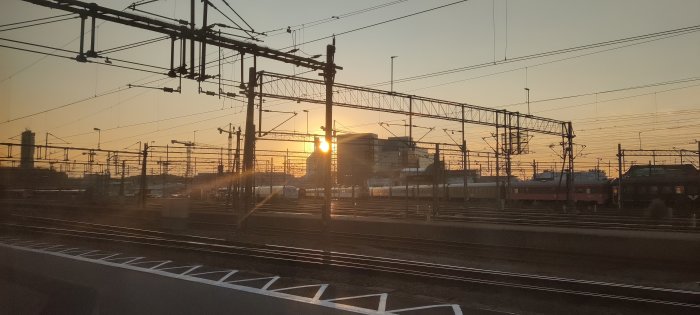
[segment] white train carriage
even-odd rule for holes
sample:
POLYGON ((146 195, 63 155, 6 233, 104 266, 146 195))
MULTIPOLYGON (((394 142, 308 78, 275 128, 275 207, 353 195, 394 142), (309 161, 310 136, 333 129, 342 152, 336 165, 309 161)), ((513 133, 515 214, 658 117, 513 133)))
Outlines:
MULTIPOLYGON (((356 186, 357 187, 333 187, 331 190, 331 197, 334 198, 345 199, 358 198, 362 198, 366 196, 366 192, 363 192, 361 188, 356 186)), ((305 191, 305 197, 316 198, 323 198, 325 195, 325 188, 307 188, 305 191)))
POLYGON ((270 198, 297 199, 299 198, 299 188, 292 186, 256 186, 254 189, 254 193, 257 198, 261 199, 270 198))
MULTIPOLYGON (((433 199, 433 185, 409 185, 407 191, 405 185, 401 186, 392 186, 370 187, 369 192, 369 196, 375 198, 406 198, 407 195, 408 198, 433 199)), ((496 195, 496 185, 492 182, 487 183, 468 183, 468 194, 470 199, 494 199, 496 195)), ((437 187, 437 194, 440 199, 464 199, 463 184, 439 184, 437 187)))

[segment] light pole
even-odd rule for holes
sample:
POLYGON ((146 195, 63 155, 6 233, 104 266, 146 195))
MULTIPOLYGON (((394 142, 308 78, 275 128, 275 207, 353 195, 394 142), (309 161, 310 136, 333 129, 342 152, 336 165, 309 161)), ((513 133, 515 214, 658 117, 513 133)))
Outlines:
POLYGON ((393 75, 394 63, 394 59, 399 56, 391 56, 391 93, 393 93, 393 75))
POLYGON ((100 150, 101 134, 101 130, 102 129, 94 127, 96 128, 93 128, 93 130, 98 132, 98 138, 97 149, 100 150))
POLYGON ((641 132, 638 132, 639 142, 639 150, 642 150, 642 146, 641 133, 643 132, 639 131, 641 132))
POLYGON ((528 115, 530 115, 530 90, 529 88, 525 88, 526 94, 527 112, 528 115))

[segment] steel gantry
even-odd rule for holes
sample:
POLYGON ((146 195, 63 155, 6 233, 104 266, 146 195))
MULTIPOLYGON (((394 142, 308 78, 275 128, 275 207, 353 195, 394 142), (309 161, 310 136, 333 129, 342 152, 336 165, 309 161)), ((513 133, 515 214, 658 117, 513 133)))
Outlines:
MULTIPOLYGON (((496 146, 496 158, 503 154, 508 161, 512 155, 523 151, 521 144, 526 142, 527 134, 535 133, 562 137, 561 142, 566 169, 566 193, 568 202, 573 203, 573 172, 574 168, 573 145, 574 132, 571 122, 564 121, 463 103, 443 100, 332 82, 329 89, 328 80, 320 80, 267 72, 260 72, 256 78, 259 90, 256 95, 263 97, 323 104, 327 105, 330 97, 334 106, 407 115, 412 120, 414 116, 457 122, 463 124, 472 124, 495 127, 497 140, 501 135, 505 135, 504 149, 499 149, 500 145, 496 146)), ((463 140, 462 150, 466 150, 466 141, 463 140)), ((329 116, 329 107, 325 113, 329 116)), ((330 143, 330 139, 325 139, 330 143)))
MULTIPOLYGON (((159 33, 183 40, 188 40, 192 42, 190 52, 191 60, 190 75, 194 77, 194 43, 199 42, 204 47, 208 45, 233 50, 243 54, 280 61, 315 70, 323 70, 326 66, 325 62, 315 60, 307 57, 303 57, 269 48, 252 43, 235 39, 229 36, 223 36, 212 30, 212 25, 204 25, 199 28, 195 28, 194 21, 194 6, 192 10, 192 21, 188 22, 173 23, 140 15, 109 8, 92 3, 74 0, 22 0, 30 3, 50 8, 71 12, 77 14, 81 17, 81 29, 84 30, 85 18, 92 17, 91 24, 94 36, 95 19, 112 22, 154 32, 159 33)), ((99 57, 94 50, 95 37, 91 35, 91 49, 89 54, 82 49, 84 41, 84 32, 81 32, 81 50, 76 59, 83 62, 89 57, 99 57)), ((206 64, 206 53, 202 53, 200 57, 201 65, 206 64)), ((197 77, 201 80, 206 78, 203 67, 197 77)), ((206 8, 203 12, 203 21, 206 21, 206 8)), ((203 1, 204 7, 208 6, 208 1, 203 1)))
MULTIPOLYGON (((211 5, 209 1, 202 1, 202 24, 198 29, 195 24, 195 0, 191 0, 190 22, 178 19, 175 23, 104 7, 97 4, 74 0, 22 0, 33 4, 78 14, 80 18, 80 49, 75 59, 79 62, 92 62, 87 58, 103 58, 95 48, 95 34, 96 20, 102 20, 162 34, 171 37, 170 58, 170 69, 163 74, 172 77, 185 74, 187 78, 205 81, 213 77, 206 74, 206 45, 237 51, 241 56, 241 87, 248 98, 247 119, 245 129, 243 168, 244 188, 243 198, 246 210, 239 219, 239 225, 243 224, 243 220, 252 213, 251 207, 253 183, 255 139, 254 108, 256 61, 257 57, 275 60, 314 70, 321 70, 329 88, 333 85, 335 71, 343 68, 333 63, 335 45, 329 45, 326 52, 327 60, 324 62, 265 47, 246 41, 242 41, 213 30, 218 23, 207 25, 207 8, 211 5), (251 68, 247 87, 243 82, 243 57, 246 54, 255 58, 251 68), (86 21, 89 16, 91 20, 90 50, 84 51, 86 21), (180 66, 175 68, 175 47, 177 38, 180 42, 180 66), (190 59, 189 72, 185 63, 187 52, 186 41, 190 41, 190 59), (199 53, 199 72, 195 73, 195 53, 199 53), (195 42, 200 44, 199 52, 195 52, 195 42)), ((331 96, 329 93, 327 105, 330 109, 331 96)), ((330 199, 328 199, 326 208, 330 210, 330 199)), ((217 93, 206 91, 209 96, 217 93)), ((330 174, 330 158, 327 166, 330 174)))

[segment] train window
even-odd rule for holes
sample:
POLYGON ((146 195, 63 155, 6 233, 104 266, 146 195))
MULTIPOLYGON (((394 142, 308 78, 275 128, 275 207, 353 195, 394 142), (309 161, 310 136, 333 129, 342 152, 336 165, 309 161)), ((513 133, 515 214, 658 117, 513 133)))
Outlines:
POLYGON ((518 194, 518 188, 514 188, 513 191, 514 194, 518 194))
POLYGON ((649 193, 652 194, 658 194, 658 186, 650 186, 649 189, 649 193))
POLYGON ((586 194, 591 194, 591 188, 586 188, 586 194))
POLYGON ((663 187, 662 188, 662 194, 670 194, 672 192, 672 188, 669 186, 665 186, 663 187))
POLYGON ((675 191, 676 194, 683 194, 685 191, 684 186, 679 186, 681 185, 677 186, 676 186, 674 191, 675 191))

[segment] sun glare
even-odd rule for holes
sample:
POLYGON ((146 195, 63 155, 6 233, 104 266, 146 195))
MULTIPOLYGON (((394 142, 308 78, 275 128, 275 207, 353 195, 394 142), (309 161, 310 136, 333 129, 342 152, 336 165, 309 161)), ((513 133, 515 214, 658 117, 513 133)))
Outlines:
POLYGON ((328 152, 329 150, 329 144, 325 141, 322 140, 319 145, 319 149, 323 152, 328 152))

